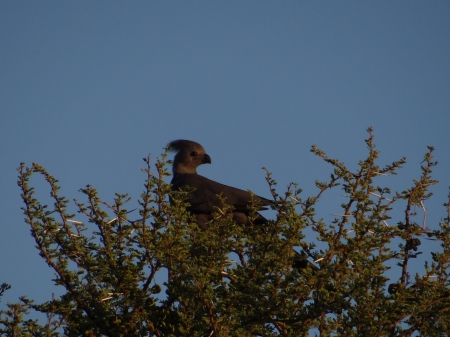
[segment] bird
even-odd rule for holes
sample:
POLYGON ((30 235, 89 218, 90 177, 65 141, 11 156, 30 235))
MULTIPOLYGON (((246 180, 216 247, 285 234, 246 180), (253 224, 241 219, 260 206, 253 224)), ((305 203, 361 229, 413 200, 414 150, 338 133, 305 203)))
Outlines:
MULTIPOLYGON (((208 227, 208 223, 213 219, 213 215, 217 208, 222 208, 223 205, 219 195, 224 198, 225 202, 233 208, 233 220, 240 225, 246 225, 250 224, 250 220, 249 216, 252 212, 254 201, 258 200, 259 209, 252 219, 253 225, 264 225, 269 221, 258 212, 269 208, 266 207, 276 204, 276 202, 240 189, 219 183, 202 176, 197 173, 197 167, 203 164, 212 164, 211 158, 205 151, 202 145, 194 141, 182 139, 172 141, 168 145, 168 149, 176 152, 173 162, 172 169, 173 177, 171 183, 173 191, 180 191, 181 188, 188 186, 194 189, 189 194, 188 201, 190 206, 186 209, 195 216, 198 227, 205 231, 208 227)), ((293 263, 293 267, 301 270, 309 266, 315 270, 319 268, 307 260, 307 253, 303 251, 300 253, 292 249, 295 254, 293 263)))
MULTIPOLYGON (((188 199, 189 205, 188 210, 196 217, 198 226, 203 229, 207 229, 207 224, 212 218, 213 214, 217 209, 223 207, 222 202, 218 196, 221 195, 227 204, 233 207, 233 220, 238 224, 243 225, 249 223, 249 216, 252 211, 252 202, 258 200, 259 207, 258 211, 267 209, 267 206, 273 205, 274 201, 255 195, 253 195, 249 192, 216 182, 198 174, 196 169, 199 165, 212 163, 211 158, 200 144, 189 140, 180 139, 170 142, 168 145, 169 149, 176 151, 172 166, 173 176, 171 183, 172 190, 176 191, 185 186, 189 186, 195 189, 190 194, 188 199)), ((258 212, 252 222, 257 225, 266 223, 268 221, 258 212)))

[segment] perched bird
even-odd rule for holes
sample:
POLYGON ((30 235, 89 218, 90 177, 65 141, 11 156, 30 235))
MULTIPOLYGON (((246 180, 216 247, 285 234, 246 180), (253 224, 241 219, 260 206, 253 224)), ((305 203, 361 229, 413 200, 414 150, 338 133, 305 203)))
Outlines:
MULTIPOLYGON (((204 164, 211 164, 211 159, 200 144, 189 140, 176 140, 168 144, 170 150, 177 151, 173 161, 173 169, 172 190, 179 191, 181 187, 188 186, 195 189, 190 193, 188 200, 190 205, 188 209, 196 218, 198 226, 203 229, 207 229, 208 222, 212 219, 212 215, 216 211, 216 207, 222 208, 222 203, 218 196, 220 194, 227 204, 233 206, 233 218, 236 223, 244 225, 249 223, 248 217, 251 212, 252 199, 259 199, 259 211, 268 209, 264 206, 274 205, 273 201, 259 196, 253 195, 246 191, 219 183, 197 174, 197 166, 204 164)), ((295 254, 293 263, 293 267, 300 269, 306 268, 308 266, 316 270, 319 269, 307 259, 307 255, 305 252, 299 253, 294 250, 295 254)), ((263 224, 268 222, 261 214, 257 213, 257 217, 253 221, 254 224, 263 224)))
MULTIPOLYGON (((173 178, 171 182, 173 191, 177 191, 184 186, 189 186, 196 189, 190 193, 188 201, 190 205, 188 209, 197 219, 197 223, 200 228, 206 229, 208 221, 212 220, 212 214, 216 211, 215 206, 220 208, 223 206, 218 196, 220 194, 227 204, 233 206, 233 218, 236 223, 241 224, 248 224, 248 216, 251 211, 252 196, 249 192, 219 183, 197 174, 196 168, 202 164, 211 164, 211 159, 200 144, 189 140, 175 140, 168 144, 170 149, 177 152, 174 158, 173 165, 173 178)), ((273 205, 273 201, 267 199, 259 196, 253 195, 253 199, 257 198, 261 206, 259 210, 266 210, 265 206, 273 205)), ((262 224, 268 221, 258 213, 257 217, 252 221, 256 224, 262 224)))

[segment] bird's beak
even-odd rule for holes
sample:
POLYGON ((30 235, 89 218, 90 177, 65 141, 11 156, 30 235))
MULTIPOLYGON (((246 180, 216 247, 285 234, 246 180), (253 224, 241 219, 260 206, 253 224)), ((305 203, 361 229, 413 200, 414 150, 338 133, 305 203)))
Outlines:
POLYGON ((211 164, 211 159, 209 155, 208 154, 204 154, 204 155, 202 159, 202 164, 209 163, 207 164, 211 164))

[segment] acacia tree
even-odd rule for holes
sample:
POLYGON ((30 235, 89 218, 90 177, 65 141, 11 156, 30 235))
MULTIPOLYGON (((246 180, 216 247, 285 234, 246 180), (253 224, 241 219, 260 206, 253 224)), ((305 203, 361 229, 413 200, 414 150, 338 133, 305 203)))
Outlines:
MULTIPOLYGON (((164 180, 168 175, 166 152, 157 160, 155 173, 151 170, 150 157, 146 158, 144 190, 139 199, 139 213, 127 209, 128 195, 116 194, 113 205, 100 200, 96 189, 90 186, 80 189, 86 200, 83 204, 75 200, 79 215, 69 214, 67 210, 69 200, 59 195, 57 180, 38 164, 27 167, 22 163, 18 169, 25 222, 29 225, 39 253, 56 275, 54 283, 63 287, 64 295, 39 305, 22 296, 19 303, 8 305, 0 314, 0 332, 6 336, 306 336, 313 334, 323 336, 440 336, 450 334, 450 306, 448 273, 450 260, 450 203, 445 203, 447 216, 434 230, 415 223, 415 211, 430 197, 429 186, 438 183, 430 177, 434 165, 431 146, 425 155, 421 175, 406 191, 391 193, 390 188, 373 183, 384 175, 394 174, 406 162, 404 158, 383 167, 377 164, 378 153, 373 143, 372 129, 368 129, 368 158, 360 161, 358 171, 352 172, 339 160, 329 158, 314 145, 311 151, 334 167, 329 182, 315 182, 319 192, 313 197, 302 198, 298 185, 292 184, 280 195, 276 189, 276 184, 268 171, 266 178, 275 202, 276 217, 264 226, 240 226, 233 222, 229 207, 225 203, 216 213, 206 230, 200 229, 186 210, 188 189, 174 192, 164 180), (314 209, 324 192, 341 187, 346 194, 341 214, 327 224, 314 209), (410 276, 411 259, 416 259, 422 236, 440 242, 440 248, 433 253, 420 275, 410 276), (43 205, 34 196, 30 181, 33 174, 41 174, 49 184, 53 205, 43 205), (399 200, 405 200, 404 218, 395 225, 387 223, 399 200), (30 309, 47 314, 47 321, 24 320, 30 309), (292 247, 318 266, 317 270, 299 261, 292 247), (396 273, 399 279, 389 280, 386 273, 393 261, 397 263, 389 275, 396 273), (316 233, 316 238, 304 237, 307 227, 316 233)), ((9 286, 5 284, 0 287, 0 296, 9 286)))

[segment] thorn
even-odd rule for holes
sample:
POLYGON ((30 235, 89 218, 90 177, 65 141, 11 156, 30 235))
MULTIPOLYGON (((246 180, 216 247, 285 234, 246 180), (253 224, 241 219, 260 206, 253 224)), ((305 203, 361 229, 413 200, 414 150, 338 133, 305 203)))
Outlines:
POLYGON ((69 219, 66 219, 66 221, 73 223, 80 224, 84 224, 82 222, 69 219))
POLYGON ((377 194, 372 192, 369 192, 369 194, 371 194, 380 198, 390 201, 392 201, 392 200, 377 194))
POLYGON ((116 217, 106 223, 108 225, 113 222, 117 220, 119 218, 116 217))
POLYGON ((424 214, 424 216, 422 228, 425 229, 426 225, 426 221, 427 213, 426 208, 425 208, 422 200, 420 200, 420 204, 423 210, 424 214))
POLYGON ((289 197, 290 199, 298 203, 300 203, 300 201, 294 197, 290 196, 289 197))

